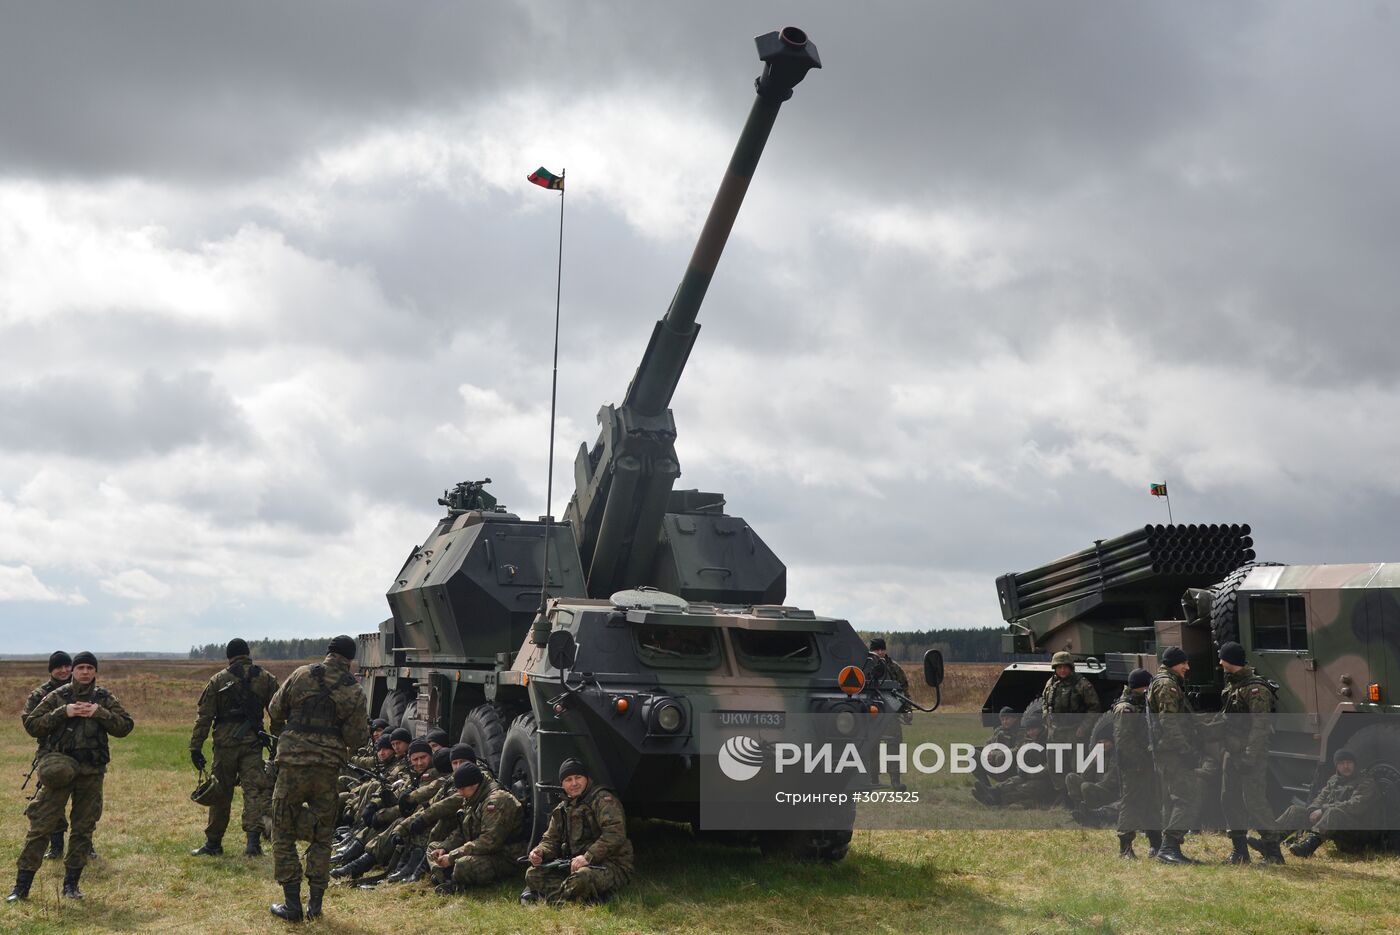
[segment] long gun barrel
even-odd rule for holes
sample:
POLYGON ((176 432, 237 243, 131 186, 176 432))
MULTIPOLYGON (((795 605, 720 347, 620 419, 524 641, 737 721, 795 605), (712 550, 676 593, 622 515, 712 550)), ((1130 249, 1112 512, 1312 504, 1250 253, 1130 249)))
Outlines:
POLYGON ((801 28, 790 27, 755 38, 760 59, 766 64, 763 74, 756 80, 756 97, 689 263, 665 317, 657 323, 651 340, 622 404, 647 415, 658 415, 668 407, 698 331, 696 318, 782 103, 789 99, 810 68, 821 68, 818 52, 801 28))
POLYGON ((657 322, 645 353, 619 408, 607 404, 599 411, 600 437, 593 449, 582 446, 575 464, 576 489, 565 515, 575 529, 590 596, 604 597, 619 589, 651 583, 658 538, 674 483, 680 472, 673 444, 677 432, 668 407, 698 333, 696 318, 779 109, 810 69, 822 67, 815 47, 800 28, 787 27, 754 40, 765 69, 756 82, 756 97, 688 266, 663 319, 657 322))

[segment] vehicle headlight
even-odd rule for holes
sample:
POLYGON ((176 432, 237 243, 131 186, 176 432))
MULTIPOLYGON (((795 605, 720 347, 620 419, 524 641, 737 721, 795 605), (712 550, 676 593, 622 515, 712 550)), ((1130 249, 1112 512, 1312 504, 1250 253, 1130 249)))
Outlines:
POLYGON ((854 732, 856 725, 856 720, 854 714, 848 710, 843 710, 836 715, 835 720, 835 728, 838 733, 844 736, 848 736, 854 732))
POLYGON ((664 703, 658 707, 655 717, 656 726, 661 730, 668 733, 673 733, 679 730, 683 721, 683 715, 679 705, 673 702, 664 703))

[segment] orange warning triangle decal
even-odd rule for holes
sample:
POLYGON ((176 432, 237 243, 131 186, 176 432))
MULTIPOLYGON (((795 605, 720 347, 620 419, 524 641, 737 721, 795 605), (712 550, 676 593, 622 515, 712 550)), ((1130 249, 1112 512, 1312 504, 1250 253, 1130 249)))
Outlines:
POLYGON ((852 665, 842 669, 838 676, 838 684, 842 691, 848 694, 857 694, 863 689, 865 681, 864 673, 859 667, 852 665))

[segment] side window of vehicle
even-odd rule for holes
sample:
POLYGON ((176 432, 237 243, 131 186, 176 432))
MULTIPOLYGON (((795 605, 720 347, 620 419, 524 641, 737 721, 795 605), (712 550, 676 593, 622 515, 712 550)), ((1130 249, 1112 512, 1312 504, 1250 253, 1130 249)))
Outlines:
POLYGON ((1305 600, 1300 594, 1283 597, 1252 596, 1249 601, 1249 609, 1252 638, 1252 650, 1271 650, 1304 651, 1308 650, 1305 600))

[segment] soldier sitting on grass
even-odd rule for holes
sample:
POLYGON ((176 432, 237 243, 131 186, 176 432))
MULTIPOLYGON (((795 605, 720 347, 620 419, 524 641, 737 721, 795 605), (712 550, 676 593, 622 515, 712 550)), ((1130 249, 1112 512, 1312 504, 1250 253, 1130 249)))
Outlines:
POLYGON ((601 901, 629 881, 633 870, 633 848, 626 834, 626 817, 621 803, 611 790, 593 783, 587 768, 580 760, 571 758, 561 764, 558 777, 567 797, 551 811, 548 826, 540 842, 528 855, 531 866, 526 873, 526 888, 519 897, 522 904, 569 901, 601 901), (544 866, 561 859, 568 861, 567 866, 544 866))
POLYGON ((436 868, 434 878, 440 880, 435 892, 446 895, 474 886, 486 885, 516 874, 518 860, 525 852, 527 841, 524 829, 522 808, 518 800, 489 777, 474 763, 464 763, 455 770, 452 779, 461 808, 459 825, 429 852, 429 860, 436 868))
MULTIPOLYGON (((1328 840, 1334 840, 1342 850, 1361 850, 1379 843, 1381 835, 1373 830, 1381 799, 1380 786, 1370 771, 1358 772, 1356 755, 1350 750, 1343 748, 1336 751, 1333 758, 1335 773, 1307 805, 1292 805, 1279 816, 1278 825, 1285 829, 1300 829, 1300 835, 1288 845, 1290 852, 1299 857, 1309 857, 1328 840)), ((1256 846, 1256 839, 1250 838, 1250 846, 1256 846)))

